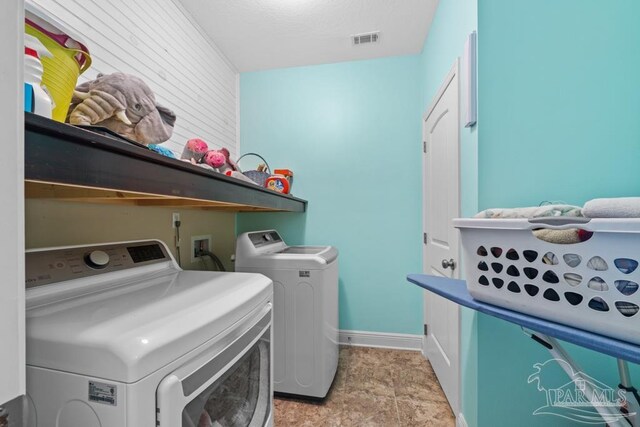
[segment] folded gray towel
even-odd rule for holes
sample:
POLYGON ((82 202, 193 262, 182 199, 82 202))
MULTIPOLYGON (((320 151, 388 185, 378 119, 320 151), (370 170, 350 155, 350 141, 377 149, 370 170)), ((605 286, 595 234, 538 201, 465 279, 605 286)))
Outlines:
MULTIPOLYGON (((539 229, 533 231, 534 236, 541 240, 549 243, 564 244, 569 244, 580 243, 580 240, 577 229, 556 230, 550 229, 539 229)), ((557 264, 557 262, 553 263, 548 262, 548 264, 557 264)))
POLYGON ((594 199, 586 202, 582 210, 583 216, 591 218, 640 218, 640 197, 626 197, 624 198, 606 198, 594 199))

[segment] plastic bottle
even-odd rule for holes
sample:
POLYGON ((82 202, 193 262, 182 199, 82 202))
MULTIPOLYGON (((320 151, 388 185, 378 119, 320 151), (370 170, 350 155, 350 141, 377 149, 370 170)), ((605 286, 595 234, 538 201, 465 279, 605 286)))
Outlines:
POLYGON ((51 98, 42 84, 43 67, 40 58, 46 56, 51 57, 52 55, 42 43, 35 37, 25 34, 24 39, 25 52, 24 65, 25 99, 25 110, 51 119, 53 106, 51 98))

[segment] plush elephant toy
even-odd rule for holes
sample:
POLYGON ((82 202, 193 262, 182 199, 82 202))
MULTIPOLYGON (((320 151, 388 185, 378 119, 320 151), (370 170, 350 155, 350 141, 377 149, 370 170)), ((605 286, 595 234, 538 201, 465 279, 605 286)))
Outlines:
POLYGON ((162 143, 171 137, 176 117, 172 111, 157 104, 152 90, 140 79, 134 76, 118 72, 107 75, 98 74, 96 79, 79 85, 74 92, 67 119, 69 123, 76 125, 94 125, 103 126, 125 137, 145 145, 162 143))

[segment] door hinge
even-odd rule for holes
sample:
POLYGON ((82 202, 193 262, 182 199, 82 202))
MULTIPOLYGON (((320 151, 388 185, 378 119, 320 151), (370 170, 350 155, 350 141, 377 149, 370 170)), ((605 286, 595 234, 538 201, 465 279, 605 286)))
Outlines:
POLYGON ((426 153, 427 151, 427 145, 426 141, 423 141, 423 152, 426 153))
POLYGON ((427 239, 428 237, 426 232, 424 233, 423 234, 423 242, 426 246, 427 242, 427 239))
POLYGON ((428 325, 426 324, 422 325, 424 326, 424 335, 427 336, 428 336, 428 325))

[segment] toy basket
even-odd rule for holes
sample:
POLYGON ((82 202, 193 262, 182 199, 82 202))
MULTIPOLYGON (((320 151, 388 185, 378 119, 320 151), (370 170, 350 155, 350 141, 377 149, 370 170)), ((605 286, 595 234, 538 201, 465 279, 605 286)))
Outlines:
POLYGON ((457 219, 452 222, 461 232, 467 284, 470 294, 477 300, 640 345, 640 293, 639 289, 640 277, 640 219, 541 218, 536 219, 457 219), (573 244, 555 244, 540 240, 533 234, 533 230, 542 228, 556 230, 579 228, 593 233, 588 240, 573 244))
POLYGON ((52 118, 60 123, 65 121, 75 87, 79 76, 91 66, 91 57, 86 45, 79 36, 60 22, 49 16, 39 6, 27 1, 25 16, 25 33, 35 37, 48 49, 52 56, 40 58, 44 69, 42 83, 47 89, 53 101, 52 118))
POLYGON ((262 187, 265 187, 266 181, 271 175, 271 170, 266 160, 259 154, 249 152, 251 153, 246 153, 237 159, 236 163, 239 164, 240 160, 248 156, 255 156, 262 160, 266 166, 267 172, 260 171, 256 170, 251 170, 242 172, 243 174, 262 187))

